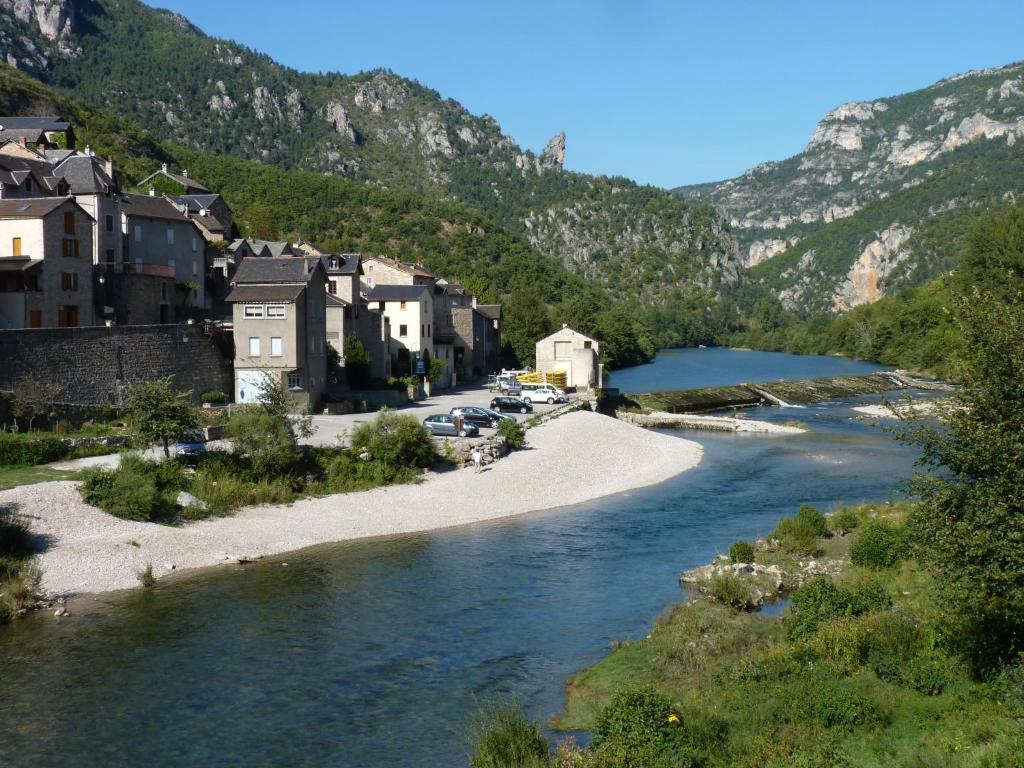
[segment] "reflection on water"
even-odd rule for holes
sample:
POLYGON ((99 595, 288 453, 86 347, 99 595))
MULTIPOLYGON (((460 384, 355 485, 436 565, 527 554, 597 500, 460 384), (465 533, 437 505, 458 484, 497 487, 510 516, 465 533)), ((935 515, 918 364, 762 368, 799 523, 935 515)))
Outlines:
MULTIPOLYGON (((687 434, 705 444, 701 468, 660 485, 570 508, 430 534, 320 548, 241 568, 218 571, 104 602, 60 621, 44 614, 0 633, 0 766, 42 766, 429 766, 466 764, 465 723, 477 700, 499 691, 522 696, 531 715, 545 720, 562 707, 564 682, 574 671, 601 658, 616 639, 643 637, 657 614, 680 597, 678 573, 707 560, 737 538, 764 534, 802 502, 831 507, 835 501, 881 500, 898 491, 914 455, 840 405, 809 409, 800 416, 814 431, 802 436, 687 434)), ((774 408, 750 416, 783 420, 789 416, 774 408)))

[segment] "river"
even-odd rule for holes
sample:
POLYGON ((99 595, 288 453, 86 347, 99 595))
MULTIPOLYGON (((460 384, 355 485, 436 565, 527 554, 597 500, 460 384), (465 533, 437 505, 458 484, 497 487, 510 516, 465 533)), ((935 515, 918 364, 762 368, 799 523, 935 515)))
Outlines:
MULTIPOLYGON (((769 532, 778 518, 806 502, 830 509, 838 501, 884 500, 899 493, 915 454, 849 411, 870 397, 801 409, 762 409, 749 416, 771 420, 798 418, 812 429, 802 436, 685 433, 706 447, 701 467, 655 487, 509 520, 396 539, 326 546, 243 567, 207 572, 160 586, 75 606, 70 619, 42 614, 0 631, 0 766, 18 766, 413 766, 466 765, 465 725, 477 702, 495 694, 514 694, 524 702, 530 715, 545 720, 562 708, 564 681, 581 667, 599 661, 615 640, 643 637, 658 613, 681 598, 677 580, 680 570, 706 561, 735 539, 769 532)), ((615 375, 623 380, 647 372, 649 382, 660 381, 681 356, 674 353, 649 366, 615 375)), ((729 353, 736 362, 728 383, 753 380, 745 353, 729 353)), ((720 349, 684 353, 696 371, 705 359, 723 365, 720 349)), ((797 376, 830 375, 836 360, 816 358, 823 366, 815 371, 801 358, 797 376)), ((788 377, 783 356, 775 358, 769 378, 788 377)))

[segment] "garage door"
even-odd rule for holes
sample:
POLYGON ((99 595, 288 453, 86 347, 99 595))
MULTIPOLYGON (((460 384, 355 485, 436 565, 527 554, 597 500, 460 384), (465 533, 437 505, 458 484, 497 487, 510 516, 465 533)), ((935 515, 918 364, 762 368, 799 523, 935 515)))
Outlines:
POLYGON ((259 402, 258 398, 259 386, 267 373, 262 370, 236 370, 235 375, 236 388, 235 399, 236 403, 255 403, 259 402))

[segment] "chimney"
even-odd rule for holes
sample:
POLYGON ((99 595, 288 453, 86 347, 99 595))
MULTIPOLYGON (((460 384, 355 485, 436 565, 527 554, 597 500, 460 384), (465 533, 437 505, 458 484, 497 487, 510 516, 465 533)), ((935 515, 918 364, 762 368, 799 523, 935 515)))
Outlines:
POLYGON ((114 161, 112 155, 108 155, 106 161, 105 166, 105 170, 108 176, 114 181, 115 170, 114 169, 114 161))
POLYGON ((86 145, 83 152, 87 156, 92 157, 93 153, 90 146, 86 145))
POLYGON ((163 173, 167 173, 168 171, 168 164, 166 163, 162 163, 161 165, 161 169, 163 173))
POLYGON ((19 137, 19 141, 20 143, 23 147, 27 147, 27 137, 23 135, 19 137))
POLYGON ((151 186, 150 185, 148 192, 149 196, 155 196, 155 187, 151 186))
POLYGON ((187 169, 182 169, 181 174, 184 178, 188 178, 188 173, 187 169))
POLYGON ((44 142, 39 142, 36 148, 39 153, 45 153, 47 146, 44 142))

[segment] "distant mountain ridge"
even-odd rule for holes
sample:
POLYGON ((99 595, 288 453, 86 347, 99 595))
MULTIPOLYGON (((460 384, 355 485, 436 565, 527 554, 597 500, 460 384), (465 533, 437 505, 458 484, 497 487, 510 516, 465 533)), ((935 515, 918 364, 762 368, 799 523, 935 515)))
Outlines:
POLYGON ((1024 63, 953 75, 921 90, 889 98, 844 104, 829 112, 816 127, 804 151, 788 160, 759 164, 736 179, 675 189, 681 197, 712 203, 727 218, 738 246, 738 259, 751 279, 789 308, 808 313, 838 311, 872 301, 905 285, 917 285, 952 267, 960 237, 976 212, 1018 199, 1024 185, 1024 63))
POLYGON ((324 172, 394 188, 406 187, 471 204, 526 238, 534 247, 592 281, 653 302, 676 288, 714 291, 737 278, 733 241, 711 208, 628 180, 564 172, 566 136, 558 132, 539 154, 521 148, 490 115, 474 116, 463 106, 418 83, 383 70, 352 75, 300 73, 236 43, 207 36, 180 15, 150 8, 135 0, 0 0, 0 52, 10 64, 97 108, 132 117, 157 137, 187 146, 293 168, 324 172))

